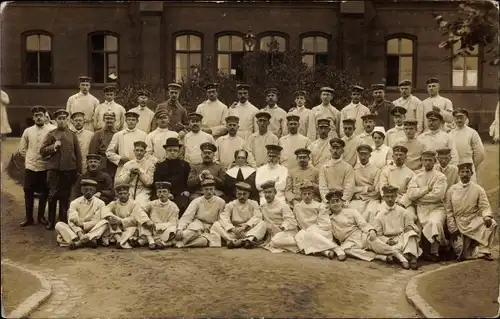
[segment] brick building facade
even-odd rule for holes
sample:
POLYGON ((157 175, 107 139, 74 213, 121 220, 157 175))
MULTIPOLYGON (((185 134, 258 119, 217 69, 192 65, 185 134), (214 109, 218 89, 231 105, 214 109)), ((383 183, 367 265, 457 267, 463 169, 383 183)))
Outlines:
POLYGON ((9 4, 2 13, 1 62, 1 86, 10 96, 11 102, 8 111, 14 134, 18 134, 25 128, 29 107, 36 104, 46 105, 51 109, 65 106, 68 97, 76 92, 78 75, 88 74, 94 78, 92 93, 102 100, 101 88, 110 80, 109 75, 117 75, 121 84, 130 83, 136 78, 144 76, 167 83, 190 72, 190 65, 200 63, 214 72, 219 69, 238 74, 237 62, 243 53, 242 38, 251 28, 257 39, 256 49, 265 49, 268 42, 273 39, 280 43, 280 51, 289 48, 306 50, 306 63, 328 63, 355 74, 363 85, 385 82, 389 87, 387 95, 390 100, 398 97, 397 87, 392 87, 402 78, 411 78, 414 84, 414 94, 421 98, 426 97, 425 80, 433 75, 441 77, 442 95, 451 99, 456 107, 464 107, 471 111, 471 121, 480 132, 487 132, 498 97, 498 76, 497 69, 479 61, 489 58, 481 47, 477 55, 453 61, 443 61, 447 53, 437 47, 443 38, 430 12, 446 13, 456 10, 457 3, 430 1, 349 1, 344 3, 312 1, 289 1, 245 2, 235 1, 199 2, 152 1, 148 2, 103 2, 41 3, 17 2, 9 4))

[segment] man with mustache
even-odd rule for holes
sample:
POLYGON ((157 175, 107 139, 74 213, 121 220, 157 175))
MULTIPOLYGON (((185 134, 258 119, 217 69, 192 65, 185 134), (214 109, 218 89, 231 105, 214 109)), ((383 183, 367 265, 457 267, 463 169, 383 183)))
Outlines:
POLYGON ((154 112, 147 106, 150 95, 150 92, 146 90, 137 90, 137 100, 139 105, 135 107, 130 109, 129 112, 134 112, 139 114, 139 119, 137 124, 137 128, 141 130, 147 134, 152 131, 152 124, 155 116, 155 112, 154 112))
POLYGON ((232 104, 228 111, 228 115, 232 115, 237 116, 240 120, 239 124, 238 136, 242 137, 243 139, 247 140, 249 136, 253 134, 256 130, 254 122, 254 118, 255 114, 259 111, 253 104, 249 102, 249 93, 250 85, 244 84, 238 84, 236 87, 237 91, 237 95, 238 101, 232 104))
POLYGON ((329 141, 330 124, 330 120, 327 118, 320 118, 317 120, 318 134, 318 138, 309 145, 308 148, 311 152, 311 165, 318 169, 331 159, 329 141))
POLYGON ((200 145, 204 143, 209 143, 216 144, 213 136, 201 130, 201 125, 203 117, 201 114, 195 113, 190 113, 189 115, 190 131, 184 137, 184 151, 185 149, 184 160, 193 165, 197 165, 202 163, 202 159, 200 145))
POLYGON ((147 134, 145 141, 147 147, 146 151, 148 155, 155 157, 159 161, 163 161, 166 155, 165 153, 164 144, 167 139, 172 137, 177 139, 178 133, 174 131, 168 130, 168 112, 164 110, 160 110, 155 116, 157 120, 158 127, 153 131, 147 134))
MULTIPOLYGON (((234 155, 236 151, 244 149, 246 144, 246 141, 237 135, 239 124, 239 118, 235 116, 228 116, 225 120, 228 134, 220 137, 216 140, 216 144, 218 151, 216 155, 216 161, 220 163, 225 169, 229 169, 233 165, 235 160, 234 155)), ((255 162, 252 157, 247 158, 249 166, 255 166, 255 162)))
POLYGON ((300 187, 306 179, 315 187, 315 190, 313 199, 319 202, 321 202, 318 189, 319 174, 319 170, 310 164, 310 159, 311 151, 305 148, 300 148, 295 151, 295 153, 299 166, 291 170, 290 169, 287 178, 285 193, 285 197, 288 204, 293 208, 296 204, 301 201, 301 196, 300 187))
POLYGON ((257 168, 255 181, 257 190, 260 192, 260 203, 263 204, 265 200, 264 195, 262 188, 263 184, 270 180, 275 182, 275 187, 277 191, 276 198, 284 202, 286 199, 284 193, 286 187, 286 183, 288 175, 288 169, 285 167, 279 164, 280 154, 282 150, 281 146, 273 144, 269 144, 265 146, 267 150, 267 164, 257 168))
POLYGON ((189 176, 187 185, 191 195, 190 199, 192 200, 203 195, 201 187, 201 183, 206 179, 214 180, 216 184, 215 195, 221 197, 225 194, 223 193, 224 187, 224 183, 226 176, 226 171, 221 165, 214 162, 215 153, 217 152, 217 148, 214 143, 208 142, 200 144, 202 163, 194 165, 191 165, 191 170, 189 176))
MULTIPOLYGON (((442 116, 444 124, 440 129, 444 129, 447 133, 454 127, 453 118, 453 103, 448 99, 443 97, 439 94, 440 88, 440 83, 439 79, 435 77, 431 77, 426 82, 428 95, 430 96, 423 101, 423 111, 425 115, 432 111, 439 113, 442 116)), ((424 133, 427 129, 430 129, 427 121, 424 121, 424 125, 423 129, 424 133)))
POLYGON ((246 148, 249 154, 249 158, 255 159, 255 167, 257 168, 267 163, 267 154, 266 145, 271 145, 269 144, 277 145, 279 141, 278 137, 274 134, 269 131, 268 127, 271 116, 268 112, 258 112, 255 116, 257 123, 258 131, 250 135, 248 139, 247 138, 246 148))
POLYGON ((90 142, 89 149, 89 154, 98 154, 101 158, 100 169, 104 171, 114 180, 115 175, 117 167, 115 164, 108 160, 106 156, 106 151, 113 137, 116 132, 115 127, 115 121, 116 115, 112 112, 106 112, 104 115, 104 127, 94 133, 90 142))
POLYGON ((295 151, 300 148, 308 148, 311 142, 308 138, 298 133, 298 129, 300 117, 294 114, 286 116, 289 134, 281 137, 278 144, 283 147, 283 151, 280 158, 280 164, 286 167, 290 170, 298 167, 298 163, 296 159, 295 151))
MULTIPOLYGON (((271 116, 269 127, 269 131, 276 135, 279 139, 287 134, 286 115, 288 114, 281 108, 277 104, 279 91, 276 87, 272 87, 265 90, 264 93, 266 97, 266 106, 261 111, 268 112, 271 116)), ((257 123, 254 124, 257 126, 257 123)))
MULTIPOLYGON (((89 131, 94 132, 93 122, 95 110, 100 103, 98 99, 90 93, 91 82, 91 78, 86 76, 81 76, 78 78, 79 82, 79 92, 71 96, 67 101, 66 110, 71 118, 73 113, 80 112, 84 113, 84 128, 89 131)), ((70 129, 74 129, 70 122, 70 129)))
POLYGON ((373 84, 372 89, 374 99, 373 103, 369 106, 370 112, 375 115, 375 126, 383 126, 386 131, 395 125, 390 115, 390 113, 395 104, 385 99, 385 88, 386 88, 384 84, 373 84))
POLYGON ((341 110, 340 127, 340 137, 345 136, 342 124, 345 119, 355 119, 355 128, 354 135, 357 135, 363 132, 362 117, 363 115, 370 114, 369 108, 364 105, 360 103, 361 97, 365 89, 362 86, 354 85, 351 90, 351 103, 346 106, 341 110))
POLYGON ((337 108, 332 105, 331 102, 333 98, 334 89, 327 87, 321 87, 320 92, 321 104, 316 106, 311 109, 310 122, 313 123, 307 137, 311 140, 316 140, 317 138, 316 123, 319 118, 328 118, 330 121, 330 126, 331 128, 329 134, 329 138, 338 137, 339 133, 339 128, 341 115, 337 108))
POLYGON ((102 129, 104 125, 104 115, 106 112, 110 112, 114 113, 117 120, 114 127, 116 131, 122 130, 125 122, 125 114, 126 110, 123 106, 115 102, 116 90, 117 90, 115 86, 106 86, 103 90, 105 101, 97 106, 94 116, 94 127, 95 131, 102 129))
POLYGON ((207 133, 212 135, 216 140, 220 137, 226 134, 227 130, 225 120, 228 114, 228 107, 218 99, 218 83, 209 83, 204 86, 205 90, 206 90, 207 100, 197 106, 196 113, 203 115, 202 126, 202 130, 207 133))
POLYGON ((406 120, 411 120, 417 121, 417 129, 416 133, 417 135, 423 132, 424 123, 425 121, 424 110, 424 106, 422 101, 418 98, 412 94, 412 82, 409 80, 402 80, 399 84, 399 89, 401 97, 392 102, 396 106, 403 107, 406 111, 406 120))
POLYGON ((100 169, 101 160, 101 156, 97 154, 88 154, 86 157, 86 161, 87 171, 80 176, 75 184, 72 196, 73 200, 81 196, 82 196, 80 182, 82 180, 92 180, 96 182, 96 193, 92 196, 99 198, 106 204, 110 203, 114 198, 114 193, 113 180, 107 173, 100 169))
MULTIPOLYGON (((158 105, 155 111, 155 113, 161 110, 165 110, 168 112, 170 120, 168 126, 169 130, 179 132, 185 130, 188 125, 189 121, 187 112, 185 108, 180 104, 179 99, 180 94, 181 90, 181 85, 177 83, 171 83, 167 85, 169 99, 166 101, 158 105)), ((156 123, 154 120, 152 124, 152 129, 156 129, 156 123)))
POLYGON ((424 145, 426 150, 436 150, 442 148, 450 148, 451 152, 451 163, 456 165, 458 162, 458 155, 454 139, 447 133, 442 129, 442 125, 444 120, 443 115, 439 112, 435 111, 431 111, 426 114, 428 129, 424 132, 418 136, 419 141, 424 145))
POLYGON ((86 157, 89 151, 90 145, 91 140, 94 134, 94 133, 84 128, 84 113, 80 112, 76 112, 71 115, 70 120, 73 126, 73 131, 76 135, 78 139, 81 151, 82 159, 82 172, 85 173, 86 171, 86 157))

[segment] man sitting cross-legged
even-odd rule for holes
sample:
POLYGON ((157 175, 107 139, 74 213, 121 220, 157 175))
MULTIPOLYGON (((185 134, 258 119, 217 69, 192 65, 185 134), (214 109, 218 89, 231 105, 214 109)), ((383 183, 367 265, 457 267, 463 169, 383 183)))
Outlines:
POLYGON ((257 242, 263 239, 266 233, 266 224, 262 218, 262 213, 260 209, 259 204, 255 201, 248 199, 251 191, 251 186, 242 182, 236 184, 237 192, 237 199, 227 204, 220 215, 219 220, 214 223, 210 231, 218 234, 227 241, 228 249, 244 247, 249 249, 255 247, 257 242))
POLYGON ((102 238, 102 242, 104 246, 108 246, 111 243, 116 243, 117 248, 131 248, 136 242, 136 237, 134 237, 138 229, 144 227, 151 230, 154 226, 154 224, 143 210, 138 202, 130 198, 129 190, 130 186, 128 184, 116 185, 115 188, 118 199, 105 206, 102 210, 102 218, 106 219, 109 223, 109 231, 104 234, 102 238))
POLYGON ((335 253, 339 260, 345 260, 344 254, 349 256, 358 258, 367 261, 371 261, 375 259, 392 262, 391 256, 395 257, 402 263, 404 267, 408 267, 408 262, 404 256, 393 247, 386 244, 377 238, 377 234, 374 227, 367 223, 356 209, 343 208, 343 191, 339 189, 330 191, 326 196, 328 203, 328 209, 318 216, 317 227, 323 231, 330 231, 335 239, 340 243, 340 247, 334 242, 334 248, 330 252, 330 259, 335 253))
POLYGON ((267 226, 267 241, 262 247, 272 252, 281 252, 284 250, 295 252, 297 251, 297 246, 294 238, 297 232, 297 223, 290 207, 283 201, 276 199, 276 190, 274 181, 268 181, 261 185, 266 203, 261 205, 262 214, 267 226))
MULTIPOLYGON (((420 230, 414 221, 413 215, 402 207, 396 204, 398 187, 387 185, 382 188, 383 192, 383 197, 384 203, 380 205, 379 210, 373 224, 378 235, 381 240, 390 246, 392 246, 401 252, 409 262, 409 266, 414 270, 418 269, 417 259, 422 252, 419 246, 420 236, 420 230)), ((403 268, 407 269, 408 264, 403 264, 403 268)))
POLYGON ((138 245, 143 245, 147 242, 150 250, 158 249, 162 249, 168 246, 172 247, 179 216, 179 209, 173 201, 169 200, 171 184, 168 182, 155 182, 158 199, 150 202, 143 206, 144 211, 148 214, 150 220, 154 223, 154 227, 152 231, 144 228, 139 233, 138 245))
POLYGON ((107 221, 101 218, 101 209, 105 207, 105 202, 94 196, 98 182, 91 180, 81 180, 80 184, 83 196, 79 197, 71 202, 68 212, 68 223, 62 222, 58 222, 55 226, 57 237, 57 241, 60 246, 68 246, 71 250, 82 247, 87 244, 94 248, 97 248, 97 241, 104 233, 108 227, 107 221))
POLYGON ((221 198, 215 195, 215 188, 216 184, 214 180, 210 179, 206 179, 201 182, 203 196, 195 198, 190 204, 179 221, 177 226, 176 237, 176 247, 221 247, 221 238, 219 234, 210 231, 212 226, 219 218, 225 207, 225 201, 221 198))
POLYGON ((492 217, 492 213, 490 205, 484 189, 479 185, 470 180, 473 173, 473 162, 468 163, 462 163, 458 165, 459 170, 460 182, 450 187, 447 193, 445 205, 446 211, 446 218, 448 229, 451 234, 451 245, 459 260, 482 258, 488 260, 492 260, 491 253, 491 247, 494 241, 497 227, 497 223, 492 217))

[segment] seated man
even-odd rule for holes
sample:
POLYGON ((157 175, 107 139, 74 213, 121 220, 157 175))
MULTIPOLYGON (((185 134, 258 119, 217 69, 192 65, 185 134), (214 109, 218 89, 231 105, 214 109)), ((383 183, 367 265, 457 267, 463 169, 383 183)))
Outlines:
POLYGON ((224 199, 227 203, 236 199, 236 190, 235 185, 240 182, 244 182, 250 185, 253 189, 249 198, 258 202, 259 200, 259 194, 256 188, 255 184, 256 170, 249 164, 248 159, 249 154, 246 150, 243 149, 235 151, 234 156, 234 164, 231 168, 227 170, 224 184, 225 188, 223 200, 224 199))
POLYGON ((141 246, 147 242, 150 250, 158 249, 162 249, 168 246, 172 247, 179 216, 179 209, 176 204, 169 199, 171 184, 168 182, 155 182, 158 198, 158 199, 148 202, 143 208, 148 215, 150 219, 154 224, 153 232, 147 229, 143 229, 138 242, 141 246))
POLYGON ((353 199, 349 204, 349 208, 357 209, 368 223, 371 223, 375 217, 380 202, 379 198, 380 198, 378 189, 380 170, 369 161, 373 147, 363 144, 357 147, 358 161, 354 167, 354 173, 355 185, 353 199))
POLYGON ((101 219, 101 209, 106 206, 103 201, 98 198, 94 197, 97 187, 98 182, 85 179, 80 182, 82 196, 72 201, 68 211, 68 223, 62 222, 58 222, 55 226, 57 237, 57 241, 60 246, 68 246, 71 250, 82 247, 87 244, 94 248, 97 248, 97 241, 107 229, 107 221, 101 219))
POLYGON ((391 185, 387 185, 382 188, 384 193, 383 197, 384 203, 379 207, 379 211, 373 223, 377 234, 380 240, 393 247, 403 254, 408 261, 410 265, 404 264, 403 268, 410 266, 414 271, 418 269, 417 259, 422 252, 419 246, 420 236, 420 230, 415 223, 412 215, 405 209, 395 204, 398 188, 391 185))
POLYGON ((293 214, 289 206, 283 201, 276 200, 275 195, 276 195, 275 182, 273 181, 269 181, 261 185, 266 202, 261 205, 262 214, 267 226, 266 242, 263 247, 264 248, 272 252, 283 252, 285 249, 293 252, 297 252, 297 246, 294 238, 297 232, 297 223, 293 214))
POLYGON ((451 234, 451 245, 459 260, 482 258, 488 260, 492 260, 491 255, 491 248, 496 233, 497 225, 496 221, 492 217, 492 211, 485 191, 482 187, 471 180, 473 172, 473 163, 462 163, 458 165, 460 178, 460 182, 450 187, 447 192, 445 205, 446 209, 446 218, 448 229, 451 234))
POLYGON ((225 207, 225 201, 221 198, 214 195, 216 182, 214 180, 206 179, 201 182, 203 196, 195 198, 189 205, 181 219, 179 220, 176 232, 176 247, 221 247, 221 237, 216 233, 210 231, 212 226, 219 218, 221 213, 225 207))
POLYGON ((304 148, 300 148, 295 151, 297 159, 298 167, 291 169, 288 174, 285 191, 285 196, 287 203, 293 207, 297 203, 301 201, 300 186, 304 180, 308 180, 313 183, 316 188, 316 192, 313 199, 319 202, 321 202, 318 185, 319 179, 319 170, 310 164, 310 158, 311 150, 304 148))
POLYGON ((443 203, 445 197, 447 186, 446 178, 444 174, 434 169, 437 154, 433 151, 426 151, 422 153, 422 162, 424 170, 413 177, 409 183, 407 192, 408 198, 416 204, 416 210, 418 221, 421 226, 423 236, 430 244, 430 253, 427 257, 433 261, 439 261, 439 245, 444 246, 446 242, 444 231, 444 227, 446 220, 446 215, 443 203))
POLYGON ((156 162, 156 158, 150 155, 146 156, 146 143, 142 141, 136 141, 134 144, 134 151, 135 159, 131 160, 124 164, 122 170, 117 173, 115 180, 115 184, 128 184, 132 185, 130 191, 131 199, 136 200, 141 206, 145 206, 149 202, 151 194, 151 189, 156 162))
POLYGON ((221 197, 223 196, 224 182, 226 175, 225 169, 221 165, 214 162, 214 157, 217 150, 216 146, 212 143, 207 142, 200 145, 203 163, 196 165, 192 165, 188 180, 188 186, 190 190, 192 200, 203 195, 201 188, 201 182, 205 179, 213 179, 216 183, 215 195, 221 197))
POLYGON ((332 242, 334 246, 333 250, 330 250, 330 258, 336 255, 339 260, 345 260, 345 255, 358 258, 362 260, 369 261, 376 259, 392 263, 392 256, 397 258, 405 268, 409 267, 408 262, 404 256, 394 248, 384 243, 378 238, 374 227, 367 223, 356 209, 343 208, 343 194, 342 190, 332 190, 327 195, 328 206, 327 210, 319 215, 317 225, 320 230, 332 232, 333 236, 340 244, 340 246, 332 242))
POLYGON ((115 186, 118 199, 105 206, 102 210, 102 218, 107 220, 109 224, 108 232, 103 235, 102 240, 103 245, 107 246, 111 243, 116 243, 117 248, 125 248, 130 249, 136 241, 134 236, 139 228, 147 228, 151 230, 155 224, 151 221, 138 202, 130 198, 129 186, 127 183, 115 186))
POLYGON ((451 149, 447 148, 444 148, 436 150, 438 163, 435 165, 435 169, 441 172, 446 176, 447 180, 447 187, 448 189, 453 185, 460 181, 458 173, 458 169, 457 165, 450 164, 451 158, 451 149))
POLYGON ((86 179, 90 179, 97 182, 97 193, 93 196, 102 200, 106 205, 114 199, 114 194, 113 183, 112 179, 104 170, 100 169, 101 165, 101 156, 97 154, 87 154, 87 171, 81 175, 79 177, 75 186, 73 190, 73 194, 72 198, 75 199, 82 196, 81 188, 77 185, 81 185, 79 181, 86 179))
POLYGON ((226 240, 228 249, 239 248, 243 247, 250 249, 256 246, 257 242, 263 239, 266 233, 266 224, 262 218, 262 213, 260 209, 259 204, 255 201, 248 199, 251 191, 251 186, 243 182, 236 184, 237 192, 237 199, 227 204, 221 214, 218 221, 214 222, 211 231, 217 234, 226 240))

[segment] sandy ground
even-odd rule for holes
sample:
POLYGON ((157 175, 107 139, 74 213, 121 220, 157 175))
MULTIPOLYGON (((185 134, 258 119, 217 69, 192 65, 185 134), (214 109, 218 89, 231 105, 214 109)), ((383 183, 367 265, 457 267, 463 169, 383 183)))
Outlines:
POLYGON ((499 266, 498 261, 489 262, 489 261, 480 260, 472 262, 466 262, 454 267, 436 272, 435 275, 425 277, 419 283, 419 293, 424 296, 426 301, 440 313, 444 317, 490 317, 496 314, 499 308, 497 301, 499 290, 499 266), (455 279, 460 277, 460 281, 455 279))
POLYGON ((7 314, 15 309, 25 300, 40 289, 40 284, 37 278, 30 274, 8 265, 2 265, 1 274, 1 279, 3 290, 3 299, 2 301, 7 314))
MULTIPOLYGON (((24 216, 22 188, 7 177, 2 175, 2 218, 1 222, 2 254, 13 261, 52 270, 55 275, 68 275, 71 289, 84 291, 84 296, 70 313, 70 317, 144 317, 153 316, 180 317, 243 317, 256 316, 279 317, 418 317, 417 313, 406 301, 404 292, 407 283, 417 272, 403 270, 397 266, 390 266, 376 262, 369 263, 351 259, 343 263, 315 257, 289 254, 273 254, 264 250, 190 249, 151 251, 146 249, 128 250, 116 250, 112 248, 86 249, 71 251, 57 247, 54 233, 37 226, 22 229, 17 226, 24 216)), ((2 157, 9 157, 18 140, 8 140, 2 147, 2 157)), ((33 318, 51 317, 50 310, 43 307, 32 315, 33 318)), ((417 273, 434 269, 446 263, 424 265, 417 273)))

